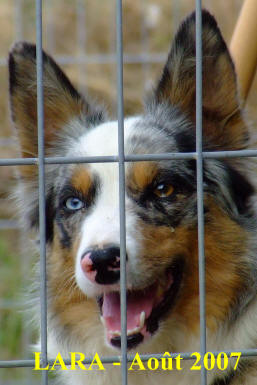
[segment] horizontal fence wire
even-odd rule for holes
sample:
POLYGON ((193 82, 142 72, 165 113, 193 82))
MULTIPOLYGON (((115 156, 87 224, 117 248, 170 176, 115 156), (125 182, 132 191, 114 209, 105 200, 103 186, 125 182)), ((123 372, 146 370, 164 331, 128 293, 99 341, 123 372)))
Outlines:
POLYGON ((0 137, 0 147, 14 147, 16 145, 16 141, 14 139, 7 137, 0 137))
MULTIPOLYGON (((90 54, 88 55, 80 55, 76 56, 62 55, 56 55, 55 60, 61 65, 76 65, 99 64, 116 64, 116 54, 90 54)), ((167 53, 156 53, 132 54, 124 53, 123 58, 123 64, 139 64, 148 63, 157 64, 161 64, 165 61, 167 57, 167 53)), ((6 58, 0 58, 0 67, 4 67, 8 64, 6 58)))
POLYGON ((0 219, 0 230, 9 230, 20 229, 20 225, 19 225, 18 221, 5 219, 0 219))
MULTIPOLYGON (((134 154, 128 155, 124 155, 124 162, 152 161, 171 160, 181 160, 194 159, 196 160, 198 156, 198 152, 189 152, 181 153, 175 152, 173 153, 145 154, 139 154, 141 155, 134 154)), ((96 156, 74 157, 44 157, 44 164, 60 164, 93 163, 106 163, 119 162, 119 157, 114 155, 112 156, 96 156)), ((203 159, 219 159, 242 158, 248 158, 257 157, 257 150, 238 150, 236 151, 213 151, 207 152, 203 151, 202 154, 203 159)), ((0 158, 0 166, 8 166, 31 165, 38 165, 40 159, 36 158, 0 158)))

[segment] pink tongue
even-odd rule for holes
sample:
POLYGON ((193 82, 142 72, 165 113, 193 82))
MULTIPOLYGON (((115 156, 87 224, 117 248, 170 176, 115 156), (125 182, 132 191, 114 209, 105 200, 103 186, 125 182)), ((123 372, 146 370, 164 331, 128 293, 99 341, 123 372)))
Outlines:
MULTIPOLYGON (((127 298, 127 330, 134 329, 140 325, 140 316, 141 312, 145 311, 145 318, 148 318, 153 308, 155 301, 156 288, 153 286, 145 291, 139 291, 132 293, 128 293, 127 298)), ((114 331, 121 331, 120 312, 120 294, 117 292, 112 292, 103 295, 103 304, 102 309, 103 317, 105 321, 105 325, 107 329, 108 335, 114 331)))

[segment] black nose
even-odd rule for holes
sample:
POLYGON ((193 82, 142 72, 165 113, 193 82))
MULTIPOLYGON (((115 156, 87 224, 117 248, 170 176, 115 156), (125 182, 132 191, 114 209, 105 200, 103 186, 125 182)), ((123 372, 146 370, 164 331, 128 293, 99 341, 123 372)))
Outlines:
POLYGON ((93 248, 87 251, 83 254, 82 259, 86 256, 92 261, 91 271, 95 273, 95 281, 99 284, 113 284, 118 282, 120 278, 120 248, 115 245, 108 245, 103 248, 93 248))

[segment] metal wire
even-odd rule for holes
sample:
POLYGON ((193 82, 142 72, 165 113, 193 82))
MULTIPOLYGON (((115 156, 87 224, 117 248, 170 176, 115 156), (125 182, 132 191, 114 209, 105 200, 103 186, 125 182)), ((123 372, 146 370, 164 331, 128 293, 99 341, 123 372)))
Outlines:
POLYGON ((121 320, 121 343, 122 365, 121 371, 122 375, 122 385, 127 385, 127 309, 126 286, 126 224, 125 201, 125 177, 124 154, 124 117, 123 94, 123 42, 122 19, 122 0, 117 0, 116 5, 116 32, 117 48, 116 46, 117 54, 117 89, 118 135, 119 170, 119 201, 120 223, 120 298, 121 320))
POLYGON ((4 219, 0 219, 0 230, 7 230, 20 229, 20 227, 17 221, 13 220, 4 219))
MULTIPOLYGON (((51 157, 45 158, 44 149, 44 119, 43 86, 42 39, 42 0, 36 0, 37 61, 37 87, 38 135, 38 158, 20 158, 0 159, 0 166, 33 165, 38 166, 40 230, 40 264, 41 338, 42 366, 53 365, 54 360, 47 360, 47 302, 46 269, 45 215, 45 164, 57 164, 111 162, 118 163, 119 171, 120 236, 121 270, 121 346, 122 356, 115 356, 101 357, 102 363, 110 364, 121 361, 122 379, 122 385, 127 385, 127 364, 133 360, 135 356, 127 355, 127 323, 126 314, 127 310, 126 295, 126 224, 125 201, 125 162, 136 161, 146 161, 177 159, 197 159, 197 201, 198 223, 199 273, 200 327, 200 352, 202 360, 206 351, 206 325, 205 302, 205 269, 204 246, 204 232, 203 159, 218 159, 252 157, 257 157, 257 150, 202 152, 202 27, 201 0, 196 0, 196 152, 186 153, 171 153, 136 155, 124 156, 124 119, 123 96, 123 63, 129 64, 136 63, 162 63, 166 57, 166 53, 148 54, 147 52, 137 55, 123 53, 122 36, 122 0, 116 0, 116 55, 112 54, 86 55, 81 54, 75 58, 70 56, 57 56, 57 61, 61 64, 82 64, 100 63, 105 64, 117 62, 118 150, 118 156, 80 157, 51 157)), ((34 360, 12 360, 7 361, 0 361, 0 368, 27 367, 34 367, 34 360)), ((257 349, 239 350, 243 357, 257 356, 257 349)), ((143 362, 152 357, 159 359, 163 358, 163 354, 147 354, 139 356, 143 362)), ((77 30, 82 49, 85 43, 85 28, 77 30)), ((207 381, 204 365, 202 365, 201 378, 201 385, 206 385, 207 381)), ((16 223, 11 221, 7 222, 1 221, 0 227, 16 227, 16 223)), ((42 385, 48 385, 48 376, 47 371, 42 371, 42 385)), ((189 352, 179 354, 184 359, 194 359, 189 352)), ((85 15, 81 15, 78 27, 80 28, 85 15)), ((6 65, 6 59, 0 59, 0 66, 6 65)), ((94 357, 89 357, 83 363, 91 363, 94 357)), ((78 10, 81 5, 81 0, 77 0, 78 10)), ((175 354, 171 353, 171 357, 177 357, 179 353, 175 354)), ((215 357, 221 352, 213 352, 215 357)), ((70 364, 70 360, 64 360, 66 364, 70 364)), ((228 355, 233 352, 225 351, 228 355)), ((21 30, 22 25, 16 27, 21 30)))
MULTIPOLYGON (((116 156, 93 156, 89 157, 44 157, 44 164, 58 164, 93 163, 105 163, 118 162, 119 158, 116 156)), ((170 153, 150 154, 130 155, 124 156, 124 162, 147 161, 165 160, 192 159, 197 159, 199 153, 195 152, 191 152, 187 153, 170 153)), ((248 158, 257 157, 257 150, 239 150, 237 151, 228 151, 202 152, 203 159, 221 159, 244 158, 248 158)), ((39 159, 37 158, 4 158, 0 160, 0 166, 34 165, 38 165, 39 159)))
POLYGON ((20 39, 24 38, 23 37, 23 27, 22 14, 23 0, 16 0, 15 3, 15 9, 14 7, 15 15, 15 36, 16 36, 20 39))
POLYGON ((204 238, 204 204, 203 181, 203 167, 202 144, 202 9, 201 0, 196 0, 196 140, 197 162, 197 205, 198 227, 198 242, 199 264, 199 282, 200 326, 200 342, 201 364, 201 385, 206 385, 207 381, 207 375, 204 363, 203 362, 204 356, 206 352, 206 324, 205 301, 205 261, 204 238))
MULTIPOLYGON (((116 54, 91 54, 85 55, 81 54, 77 56, 63 55, 56 55, 55 60, 61 65, 67 65, 94 64, 98 63, 99 64, 116 64, 116 54)), ((158 64, 159 63, 163 63, 167 56, 167 53, 156 53, 134 54, 124 53, 123 60, 124 64, 133 64, 154 63, 158 64)), ((4 58, 0 58, 0 66, 7 66, 7 60, 4 58)))
MULTIPOLYGON (((38 134, 38 172, 39 194, 39 223, 40 245, 40 307, 41 311, 40 315, 41 325, 41 342, 42 362, 44 367, 47 366, 47 306, 46 263, 46 226, 45 209, 46 205, 45 198, 45 179, 44 148, 44 105, 43 82, 43 64, 42 41, 42 0, 36 0, 36 55, 37 85, 37 112, 38 134)), ((48 385, 48 371, 42 371, 42 385, 48 385)))
MULTIPOLYGON (((83 52, 86 52, 86 8, 85 1, 83 0, 77 0, 76 3, 76 9, 77 31, 77 37, 78 49, 79 55, 83 54, 83 52)), ((82 93, 86 93, 86 79, 87 75, 86 70, 86 66, 82 62, 78 67, 78 83, 80 84, 79 89, 82 93)))

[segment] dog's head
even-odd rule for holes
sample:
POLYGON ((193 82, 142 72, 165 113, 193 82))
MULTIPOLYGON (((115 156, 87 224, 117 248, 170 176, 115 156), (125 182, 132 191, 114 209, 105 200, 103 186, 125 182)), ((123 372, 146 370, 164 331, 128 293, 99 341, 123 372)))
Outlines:
MULTIPOLYGON (((197 233, 196 170, 195 160, 181 160, 132 161, 125 164, 126 203, 127 331, 128 347, 133 347, 159 333, 160 323, 164 329, 171 319, 196 332, 198 328, 198 256, 197 233)), ((46 205, 49 291, 53 308, 67 328, 74 327, 76 309, 82 304, 86 314, 87 297, 98 303, 108 343, 116 347, 120 346, 120 298, 119 291, 120 269, 119 169, 117 163, 91 163, 46 166, 46 205)), ((207 327, 214 330, 238 301, 238 292, 244 288, 245 256, 247 237, 245 218, 251 216, 249 200, 253 190, 246 176, 228 160, 204 160, 205 224, 207 327)), ((195 72, 196 68, 195 47, 195 14, 183 22, 174 40, 161 78, 142 115, 124 120, 126 154, 153 154, 195 151, 195 72)), ((47 156, 101 156, 118 155, 118 133, 117 122, 108 120, 104 111, 83 98, 52 59, 43 53, 44 91, 45 152, 47 156)), ((248 133, 239 105, 234 67, 225 43, 213 17, 204 10, 203 17, 203 134, 204 150, 238 150, 247 147, 248 133)), ((37 157, 36 54, 35 46, 25 43, 18 43, 13 48, 9 57, 11 105, 12 117, 16 127, 23 157, 37 157)), ((20 166, 23 206, 29 226, 35 229, 38 225, 38 213, 37 166, 20 166)), ((83 323, 83 315, 78 322, 83 323)))

